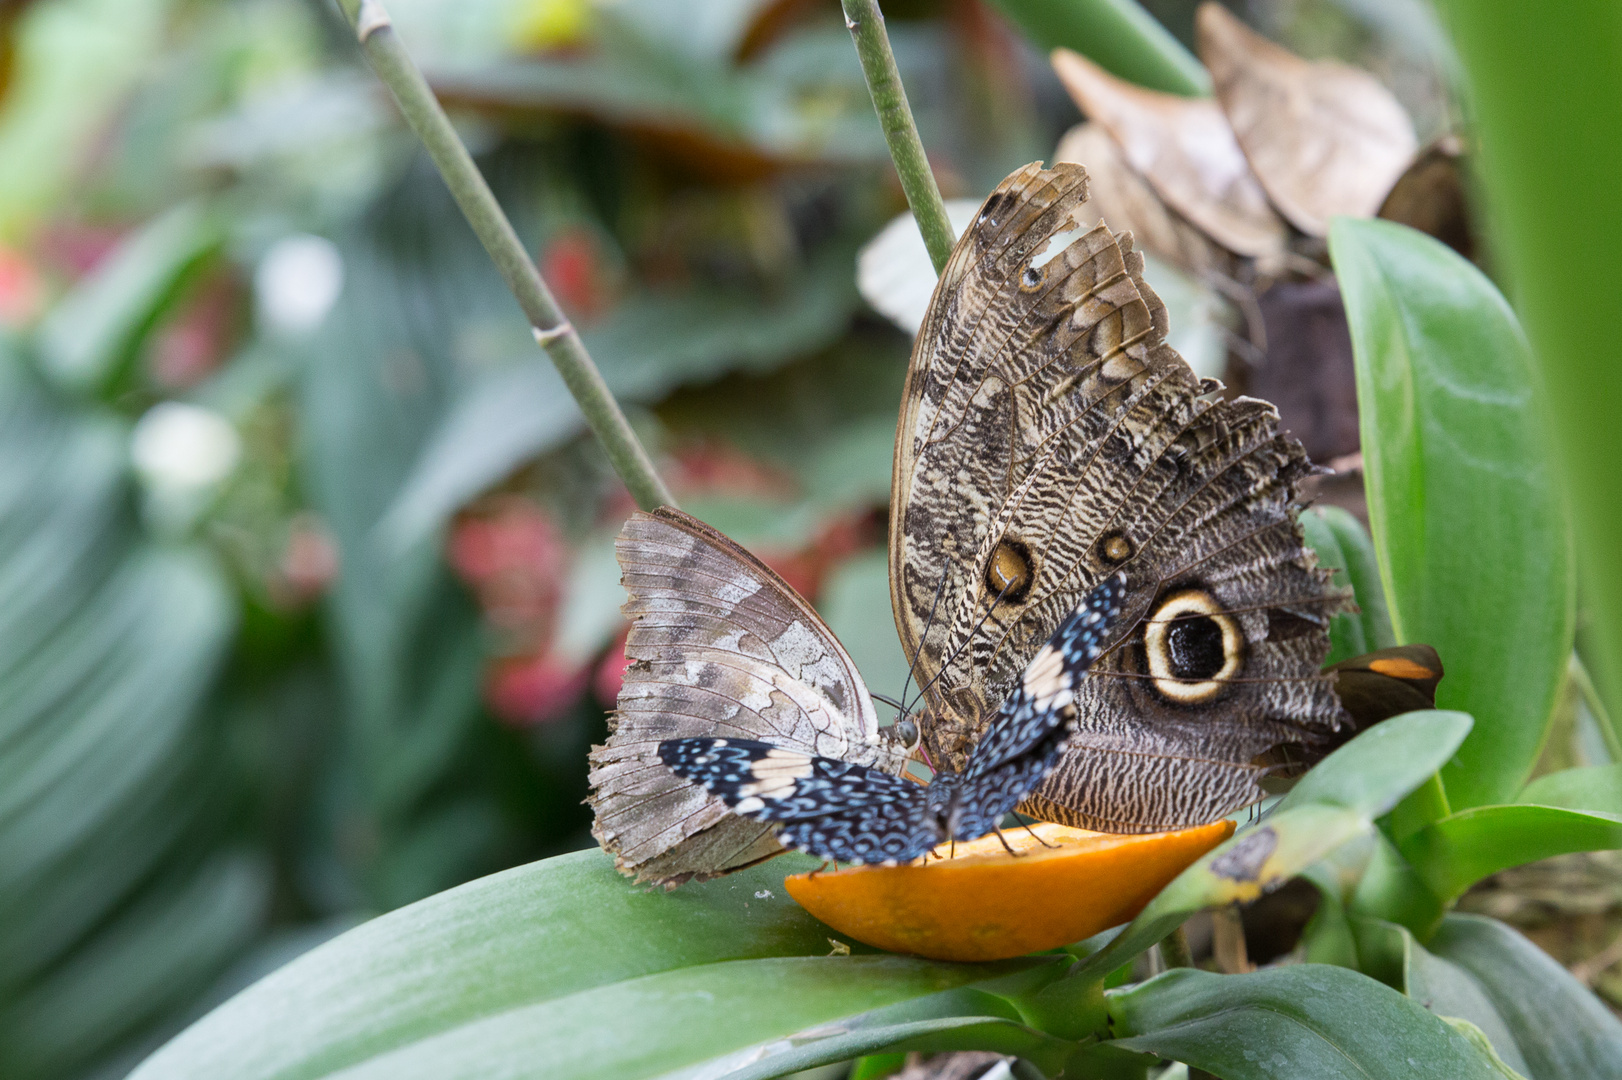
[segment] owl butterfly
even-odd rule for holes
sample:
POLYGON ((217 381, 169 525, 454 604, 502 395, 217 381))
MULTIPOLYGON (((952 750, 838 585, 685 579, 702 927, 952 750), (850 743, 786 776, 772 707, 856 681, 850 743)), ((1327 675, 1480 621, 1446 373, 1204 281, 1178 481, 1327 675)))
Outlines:
POLYGON ((1147 283, 1131 238, 1087 217, 1084 168, 1062 164, 1017 170, 990 195, 944 267, 912 354, 894 460, 890 549, 892 601, 904 646, 926 691, 918 725, 935 760, 960 770, 1032 655, 1095 584, 1123 569, 1132 584, 1122 604, 1136 630, 1076 690, 1077 729, 1064 756, 1020 809, 1045 820, 1110 832, 1149 832, 1209 822, 1263 797, 1260 781, 1285 766, 1312 759, 1351 729, 1321 664, 1329 648, 1328 619, 1348 602, 1302 544, 1294 485, 1313 469, 1299 443, 1279 433, 1277 410, 1259 399, 1217 399, 1220 383, 1199 380, 1166 341, 1167 310, 1147 283))
POLYGON ((606 744, 591 751, 593 833, 626 875, 670 886, 734 870, 782 852, 771 823, 732 813, 723 798, 672 771, 660 757, 660 743, 684 739, 750 740, 779 750, 899 776, 918 740, 911 722, 881 729, 871 698, 850 658, 810 605, 773 571, 721 533, 676 509, 662 508, 630 517, 615 543, 629 600, 622 609, 631 622, 625 650, 629 663, 606 744))
POLYGON ((898 863, 914 860, 945 841, 971 841, 996 830, 1005 815, 1033 790, 1061 755, 1075 727, 1074 696, 1091 667, 1116 636, 1126 580, 1118 573, 1092 589, 1032 660, 974 748, 963 772, 938 771, 927 786, 847 761, 816 756, 760 740, 686 738, 661 742, 659 759, 675 773, 720 797, 734 813, 776 825, 781 844, 833 861, 898 863))

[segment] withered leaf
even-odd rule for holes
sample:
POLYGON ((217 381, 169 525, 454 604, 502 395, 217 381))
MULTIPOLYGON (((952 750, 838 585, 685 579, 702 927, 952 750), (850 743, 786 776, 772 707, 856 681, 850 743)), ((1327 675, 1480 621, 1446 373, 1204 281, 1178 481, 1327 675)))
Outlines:
POLYGON ((1284 222, 1278 217, 1234 137, 1234 133, 1217 102, 1151 91, 1117 78, 1085 58, 1067 49, 1056 49, 1051 57, 1056 73, 1082 112, 1108 130, 1127 162, 1170 206, 1217 242, 1237 254, 1263 259, 1281 256, 1288 236, 1284 222))
POLYGON ((1138 247, 1198 276, 1211 269, 1232 276, 1234 256, 1213 243, 1194 225, 1168 206, 1128 164, 1111 136, 1097 123, 1087 122, 1075 126, 1061 138, 1054 154, 1055 161, 1079 163, 1088 170, 1090 212, 1109 222, 1113 229, 1131 232, 1138 247))
POLYGON ((1333 215, 1372 216, 1415 155, 1418 144, 1410 120, 1396 99, 1371 73, 1333 61, 1307 62, 1256 33, 1216 2, 1202 4, 1196 20, 1199 55, 1212 74, 1215 91, 1240 146, 1273 204, 1304 234, 1324 236, 1333 215))

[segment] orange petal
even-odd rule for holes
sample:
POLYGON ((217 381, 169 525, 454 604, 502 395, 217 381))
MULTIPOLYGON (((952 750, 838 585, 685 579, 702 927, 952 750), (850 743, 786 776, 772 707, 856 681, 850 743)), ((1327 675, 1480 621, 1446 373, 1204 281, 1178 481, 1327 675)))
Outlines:
MULTIPOLYGON (((1132 919, 1158 892, 1190 864, 1232 834, 1234 823, 1224 820, 1188 829, 1137 835, 1095 833, 1050 823, 1034 825, 1034 832, 1054 848, 1046 848, 1021 828, 1003 834, 1018 854, 1008 855, 995 835, 956 845, 956 858, 930 858, 927 863, 892 867, 874 866, 790 876, 784 880, 788 893, 816 918, 856 940, 887 950, 952 961, 990 961, 1070 944, 1132 919)), ((936 854, 947 856, 945 845, 936 854)))

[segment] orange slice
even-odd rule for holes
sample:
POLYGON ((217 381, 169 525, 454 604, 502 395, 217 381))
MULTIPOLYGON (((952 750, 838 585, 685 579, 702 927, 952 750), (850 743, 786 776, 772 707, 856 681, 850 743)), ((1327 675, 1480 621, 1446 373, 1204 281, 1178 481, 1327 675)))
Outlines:
POLYGON ((995 835, 956 845, 955 858, 944 845, 923 862, 893 867, 869 866, 789 876, 784 884, 791 897, 818 919, 854 939, 882 949, 953 961, 997 960, 1069 944, 1130 920, 1178 873, 1232 834, 1235 825, 1225 820, 1193 828, 1162 833, 1132 835, 1095 833, 1046 822, 1032 827, 1048 848, 1022 828, 1003 833, 1018 854, 1010 855, 995 835))

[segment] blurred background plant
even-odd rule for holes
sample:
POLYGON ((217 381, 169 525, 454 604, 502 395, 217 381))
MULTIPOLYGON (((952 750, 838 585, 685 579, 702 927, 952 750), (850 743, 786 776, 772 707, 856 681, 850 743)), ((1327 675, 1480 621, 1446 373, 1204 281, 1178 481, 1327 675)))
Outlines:
MULTIPOLYGON (((631 505, 505 289, 333 11, 319 0, 0 0, 0 687, 0 1076, 117 1076, 193 1017, 291 956, 362 919, 502 868, 587 845, 585 748, 602 738, 623 665, 613 536, 631 505)), ((819 605, 876 690, 894 690, 906 672, 891 622, 883 540, 890 457, 922 252, 886 251, 884 229, 905 206, 837 4, 807 0, 390 0, 389 11, 685 508, 753 548, 819 605)), ((1162 250, 1154 272, 1183 350, 1202 371, 1283 399, 1287 424, 1353 480, 1322 495, 1361 513, 1350 345, 1337 297, 1301 265, 1326 262, 1323 244, 1298 228, 1289 250, 1242 251, 1211 235, 1162 250), (1306 331, 1328 345, 1288 355, 1306 331)), ((923 1, 885 4, 898 62, 944 194, 973 204, 1014 166, 1051 156, 1081 117, 1044 53, 1063 40, 1034 2, 923 1)), ((1255 0, 1234 11, 1302 56, 1343 58, 1376 73, 1402 103, 1416 148, 1453 132, 1452 61, 1426 7, 1410 0, 1255 0)), ((1545 923, 1555 953, 1622 1001, 1613 947, 1622 895, 1615 863, 1572 855, 1557 876, 1496 883, 1471 904, 1545 923)), ((1574 688, 1546 754, 1549 769, 1611 761, 1614 749, 1574 688)), ((1247 914, 1254 960, 1287 950, 1303 921, 1315 894, 1303 887, 1247 914)), ((1184 45, 1196 47, 1193 0, 1146 4, 1184 45)), ((1185 241, 1201 214, 1160 193, 1158 210, 1185 241)), ((1114 73, 1155 85, 1156 72, 1099 52, 1114 73)))

